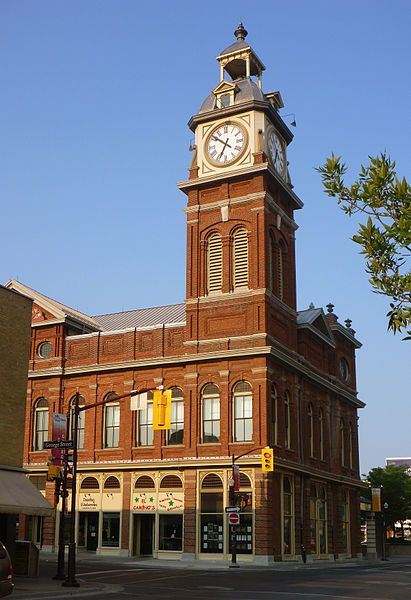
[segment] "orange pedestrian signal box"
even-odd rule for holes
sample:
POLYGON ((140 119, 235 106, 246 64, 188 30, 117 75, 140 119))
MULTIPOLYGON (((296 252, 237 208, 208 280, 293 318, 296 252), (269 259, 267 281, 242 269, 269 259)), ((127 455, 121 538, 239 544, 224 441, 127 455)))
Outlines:
POLYGON ((271 448, 263 448, 261 452, 262 467, 262 471, 265 472, 270 472, 274 471, 274 460, 273 449, 271 448))
POLYGON ((169 430, 171 427, 171 397, 172 393, 170 389, 164 392, 156 389, 153 393, 153 430, 169 430))

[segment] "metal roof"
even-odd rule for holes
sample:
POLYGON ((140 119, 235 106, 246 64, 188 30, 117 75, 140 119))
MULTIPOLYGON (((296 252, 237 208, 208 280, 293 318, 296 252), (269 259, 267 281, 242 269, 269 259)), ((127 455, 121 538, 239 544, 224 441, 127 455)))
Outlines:
POLYGON ((93 318, 101 327, 103 331, 112 331, 133 328, 141 328, 175 324, 180 323, 185 323, 186 316, 185 313, 185 303, 140 309, 116 313, 112 313, 94 316, 93 318))

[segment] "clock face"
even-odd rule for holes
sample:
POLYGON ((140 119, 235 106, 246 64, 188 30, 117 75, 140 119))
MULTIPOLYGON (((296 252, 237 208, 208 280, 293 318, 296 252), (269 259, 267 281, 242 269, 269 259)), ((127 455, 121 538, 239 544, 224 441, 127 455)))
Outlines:
POLYGON ((275 169, 280 175, 284 176, 285 158, 283 147, 281 142, 277 134, 272 130, 269 135, 268 142, 268 147, 271 160, 275 169))
POLYGON ((213 130, 207 139, 206 144, 206 153, 209 161, 219 166, 224 166, 235 161, 242 153, 246 146, 246 133, 242 126, 236 123, 231 122, 227 122, 221 124, 213 130))

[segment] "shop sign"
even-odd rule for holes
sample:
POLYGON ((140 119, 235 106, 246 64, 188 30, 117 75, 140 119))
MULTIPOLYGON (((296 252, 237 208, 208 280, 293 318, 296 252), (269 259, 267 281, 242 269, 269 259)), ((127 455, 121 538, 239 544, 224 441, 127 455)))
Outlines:
POLYGON ((83 492, 79 494, 79 511, 89 511, 100 510, 101 501, 100 500, 100 493, 96 494, 87 492, 83 492))
POLYGON ((184 495, 183 491, 179 492, 165 492, 159 493, 158 498, 158 510, 168 512, 180 511, 184 509, 184 495))
POLYGON ((132 494, 131 503, 131 510, 134 512, 147 512, 156 511, 157 507, 157 494, 150 492, 140 492, 132 494))

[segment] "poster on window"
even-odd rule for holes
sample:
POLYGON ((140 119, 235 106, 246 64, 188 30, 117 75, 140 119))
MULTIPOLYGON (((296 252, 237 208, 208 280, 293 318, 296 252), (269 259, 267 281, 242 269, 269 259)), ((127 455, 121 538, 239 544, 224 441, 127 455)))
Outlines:
POLYGON ((157 494, 150 491, 151 492, 140 492, 132 494, 131 503, 131 508, 132 512, 142 513, 145 512, 151 512, 156 511, 157 507, 157 494))
POLYGON ((158 510, 165 512, 171 512, 180 511, 184 509, 184 495, 183 491, 177 491, 173 492, 160 492, 158 495, 158 510))
MULTIPOLYGON (((52 413, 52 440, 55 441, 66 440, 66 431, 67 419, 66 415, 58 413, 52 413)), ((64 450, 60 449, 51 449, 52 460, 54 465, 63 466, 64 450)))

